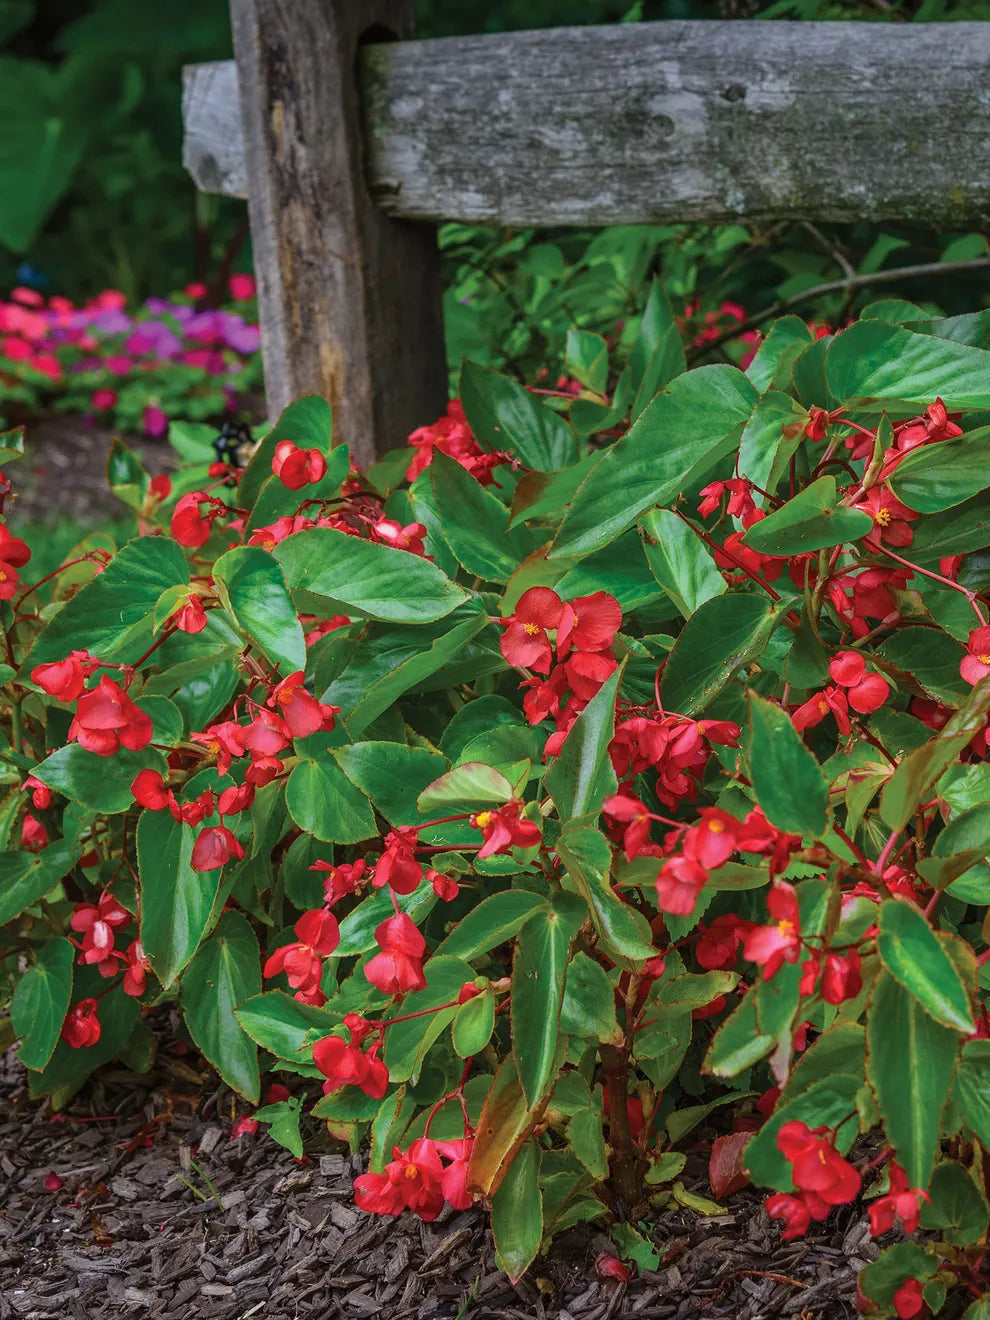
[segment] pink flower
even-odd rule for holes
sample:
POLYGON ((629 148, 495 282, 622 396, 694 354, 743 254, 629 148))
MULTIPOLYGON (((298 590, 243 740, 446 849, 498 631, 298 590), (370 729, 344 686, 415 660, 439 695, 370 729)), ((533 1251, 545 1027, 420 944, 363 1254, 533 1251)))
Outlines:
POLYGON ((374 934, 381 952, 367 962, 364 970, 366 979, 384 993, 395 995, 426 988, 426 982, 421 961, 426 947, 424 937, 407 914, 399 913, 379 925, 374 934))
POLYGON ((960 663, 960 676, 968 683, 975 686, 986 674, 990 673, 990 626, 983 626, 970 633, 967 643, 967 654, 960 663))
POLYGON ((796 962, 801 952, 799 906, 796 892, 791 885, 783 881, 775 881, 767 897, 768 912, 773 920, 771 924, 755 926, 746 934, 743 946, 744 957, 763 966, 763 979, 770 979, 784 962, 796 962))
POLYGON ((256 282, 253 274, 243 273, 236 273, 231 275, 228 284, 231 297, 236 301, 244 301, 254 297, 256 290, 256 282))
POLYGON ((244 857, 244 849, 230 830, 224 826, 213 826, 202 830, 198 836, 194 845, 190 862, 191 868, 198 873, 208 872, 219 868, 232 858, 239 860, 244 857))

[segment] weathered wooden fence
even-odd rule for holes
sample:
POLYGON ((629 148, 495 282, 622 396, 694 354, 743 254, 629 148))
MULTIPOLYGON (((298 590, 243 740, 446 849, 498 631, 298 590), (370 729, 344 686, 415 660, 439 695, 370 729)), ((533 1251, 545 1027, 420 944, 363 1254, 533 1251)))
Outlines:
POLYGON ((401 442, 410 429, 442 411, 446 379, 435 227, 444 220, 501 225, 593 225, 682 221, 911 219, 948 227, 983 225, 990 217, 990 22, 915 24, 678 21, 412 41, 412 0, 231 0, 236 62, 191 66, 184 72, 185 163, 200 189, 248 197, 258 279, 267 393, 274 414, 299 392, 316 391, 331 399, 340 432, 361 461, 401 442))

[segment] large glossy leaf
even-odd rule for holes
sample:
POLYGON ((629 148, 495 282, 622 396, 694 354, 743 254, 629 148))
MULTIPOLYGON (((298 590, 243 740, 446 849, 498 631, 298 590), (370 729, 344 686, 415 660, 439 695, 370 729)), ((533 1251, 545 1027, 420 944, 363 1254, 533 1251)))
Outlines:
POLYGON ((185 558, 179 544, 167 537, 139 537, 127 543, 101 573, 83 586, 65 604, 57 615, 58 623, 48 627, 39 635, 22 667, 27 676, 36 665, 62 660, 74 649, 84 649, 101 659, 136 660, 152 640, 152 619, 155 606, 162 593, 172 586, 189 584, 189 574, 185 558))
POLYGON ((326 1035, 341 1021, 340 1016, 328 1009, 302 1003, 282 990, 272 990, 253 996, 235 1009, 235 1015, 243 1030, 260 1046, 279 1058, 298 1063, 306 1061, 307 1055, 303 1042, 310 1033, 326 1035))
POLYGON ((525 474, 518 483, 514 492, 511 511, 511 522, 542 520, 561 515, 572 500, 579 486, 604 457, 605 451, 597 450, 587 455, 574 464, 556 472, 544 472, 536 471, 525 474))
POLYGON ((71 999, 75 950, 67 938, 50 939, 36 948, 32 961, 17 981, 10 1005, 11 1022, 15 1036, 19 1038, 18 1061, 29 1069, 40 1070, 46 1066, 58 1042, 60 1033, 71 999))
POLYGON ((920 409, 941 395, 952 409, 990 409, 990 352, 873 320, 857 322, 835 336, 828 350, 825 369, 829 388, 837 398, 853 402, 859 411, 874 405, 876 412, 896 400, 920 409))
POLYGON ((878 1105, 888 1137, 912 1187, 927 1187, 938 1147, 942 1111, 951 1092, 960 1050, 960 1038, 956 1031, 938 1024, 892 976, 883 972, 873 986, 867 1019, 867 1076, 878 1105))
POLYGON ((538 910, 548 915, 549 909, 546 900, 529 891, 510 889, 484 899, 465 914, 438 947, 435 954, 446 954, 470 960, 511 939, 538 910))
POLYGON ((303 631, 279 566, 268 551, 256 546, 239 546, 220 557, 213 567, 213 577, 227 608, 249 639, 257 644, 272 664, 280 665, 282 676, 304 669, 306 664, 306 649, 303 631))
POLYGON ((734 1077, 766 1056, 774 1047, 775 1041, 772 1036, 760 1033, 757 1028, 755 995, 747 994, 739 1005, 719 1027, 705 1057, 703 1071, 721 1077, 734 1077))
POLYGON ((656 954, 649 923, 639 911, 624 900, 612 889, 609 876, 611 850, 605 837, 597 829, 573 823, 566 825, 557 844, 558 854, 566 869, 568 882, 587 904, 602 946, 619 965, 631 970, 638 970, 642 963, 656 954))
POLYGON ((137 752, 122 748, 112 756, 101 756, 86 750, 77 743, 69 743, 55 751, 32 771, 37 778, 54 790, 90 809, 109 814, 124 812, 133 807, 134 800, 129 787, 139 771, 146 768, 154 769, 163 775, 167 773, 165 757, 151 745, 137 752))
POLYGON ((517 1283, 535 1257, 540 1245, 543 1229, 542 1195, 539 1180, 539 1148, 536 1140, 529 1140, 518 1153, 492 1200, 492 1228, 497 1262, 512 1284, 517 1283))
POLYGON ((616 777, 607 751, 614 732, 615 699, 622 677, 621 665, 602 686, 575 721, 564 742, 559 755, 547 771, 544 782, 562 821, 599 814, 603 799, 615 791, 616 777))
POLYGON ((700 606, 684 626, 668 658, 661 676, 660 695, 666 709, 688 716, 698 715, 727 684, 739 668, 760 655, 780 617, 780 607, 767 595, 733 593, 712 598, 700 606))
POLYGON ((930 1199, 921 1204, 921 1227, 928 1230, 938 1230, 941 1237, 948 1243, 959 1246, 973 1245, 984 1238, 990 1218, 986 1198, 964 1166, 952 1160, 944 1160, 937 1165, 928 1189, 930 1199))
POLYGON ((186 1022, 195 1043, 228 1084, 254 1105, 260 1096, 260 1078, 256 1043, 244 1032, 233 1010, 261 992, 260 951, 253 931, 245 918, 238 912, 228 911, 222 917, 214 933, 200 948, 183 977, 181 998, 186 1022))
POLYGON ((57 840, 35 855, 22 850, 0 852, 0 927, 16 918, 27 908, 49 893, 68 871, 75 860, 76 851, 68 840, 57 840))
POLYGON ((987 472, 990 461, 990 427, 984 426, 957 438, 921 447, 910 453, 898 464, 889 481, 896 496, 911 508, 923 514, 937 513, 960 504, 984 490, 988 484, 987 472))
POLYGON ((903 988, 908 991, 935 1021, 967 1034, 975 1030, 968 994, 954 964, 919 909, 906 900, 888 899, 881 903, 878 916, 877 948, 885 967, 903 988))
POLYGON ((538 536, 525 527, 508 528, 509 511, 505 504, 485 488, 458 463, 440 451, 436 451, 429 469, 436 509, 442 522, 444 538, 458 561, 468 572, 489 582, 506 583, 522 561, 538 546, 538 536))
MULTIPOLYGON (((469 602, 449 618, 427 627, 372 625, 364 631, 357 643, 348 646, 345 665, 320 695, 321 700, 341 707, 342 718, 351 736, 357 738, 402 695, 424 683, 443 669, 445 680, 450 662, 465 661, 473 677, 504 667, 495 632, 483 610, 469 602), (492 657, 471 644, 486 628, 492 643, 492 657)), ((456 673, 450 676, 450 686, 454 686, 459 677, 456 673)))
POLYGON ((529 1103, 533 1106, 545 1092, 551 1079, 558 1046, 559 1021, 570 942, 584 914, 583 904, 571 894, 560 894, 549 912, 536 914, 522 927, 517 940, 511 980, 511 1013, 513 1048, 520 1081, 529 1103))
POLYGON ((169 811, 153 812, 146 809, 139 818, 136 834, 139 871, 141 879, 140 939, 153 970, 164 987, 168 988, 192 958, 209 923, 219 888, 221 873, 219 869, 201 874, 192 870, 190 862, 196 831, 173 819, 169 811))
POLYGON ((990 492, 986 491, 939 514, 930 515, 919 522, 911 548, 911 558, 922 565, 933 565, 942 557, 967 553, 990 546, 990 492))
POLYGON ((963 1043, 961 1062, 956 1077, 953 1095, 964 1120, 986 1150, 990 1152, 990 1040, 973 1040, 963 1043))
POLYGON ((805 745, 787 713, 777 705, 751 692, 747 696, 750 721, 749 759, 751 780, 758 803, 771 823, 779 829, 804 837, 817 838, 824 833, 827 821, 828 784, 814 755, 805 745))
POLYGON ((612 447, 579 488, 554 543, 553 556, 586 554, 616 539, 649 506, 666 504, 708 471, 732 449, 759 396, 745 376, 734 367, 717 365, 699 368, 679 376, 647 406, 628 433, 612 447))
MULTIPOLYGON (((779 318, 772 323, 756 354, 746 369, 746 374, 758 390, 765 390, 779 374, 781 364, 785 365, 796 357, 800 351, 812 341, 812 334, 805 322, 795 315, 787 315, 779 318)), ((746 475, 761 485, 765 485, 757 476, 740 466, 740 475, 746 475)))
POLYGON ((577 951, 568 964, 560 1016, 560 1030, 567 1034, 586 1035, 608 1044, 618 1044, 622 1039, 623 1033, 616 1017, 615 998, 616 992, 604 968, 582 951, 577 951))
POLYGON ((416 805, 419 812, 436 816, 474 809, 481 806, 507 803, 513 796, 513 785, 498 771, 486 764, 475 762, 463 762, 441 776, 420 793, 416 805))
POLYGON ((281 565, 289 588, 331 602, 331 612, 360 614, 385 621, 410 624, 427 623, 446 616, 469 597, 430 561, 408 552, 357 538, 328 527, 316 527, 287 537, 272 553, 281 565))
POLYGON ((293 821, 302 829, 324 841, 339 843, 354 843, 374 837, 377 832, 373 812, 367 797, 347 776, 326 748, 301 759, 291 772, 286 789, 286 804, 293 821))
MULTIPOLYGON (((775 490, 785 469, 802 441, 801 431, 793 424, 802 422, 800 406, 790 395, 777 390, 769 390, 760 399, 743 431, 739 446, 738 475, 750 479, 759 490, 771 492, 775 490)), ((755 490, 754 497, 758 505, 763 506, 767 501, 755 490)))
MULTIPOLYGON (((394 825, 420 824, 430 818, 431 810, 424 814, 417 806, 418 797, 448 769, 446 758, 425 748, 408 746, 402 743, 378 741, 364 741, 335 749, 334 756, 347 778, 364 794, 371 799, 377 809, 394 825)), ((450 811, 431 814, 450 815, 450 811)))
POLYGON ((460 397, 468 421, 479 442, 490 450, 509 450, 527 467, 542 472, 554 472, 575 462, 578 457, 577 439, 566 422, 517 382, 475 362, 464 361, 460 376, 460 397))
POLYGON ((868 513, 841 505, 838 498, 835 477, 828 475, 817 479, 784 504, 750 527, 744 534, 744 543, 759 553, 784 557, 859 540, 873 530, 873 520, 868 513))
POLYGON ((682 615, 687 618, 709 599, 726 592, 727 584, 708 549, 690 524, 669 510, 654 509, 644 513, 638 522, 647 562, 652 573, 682 615))

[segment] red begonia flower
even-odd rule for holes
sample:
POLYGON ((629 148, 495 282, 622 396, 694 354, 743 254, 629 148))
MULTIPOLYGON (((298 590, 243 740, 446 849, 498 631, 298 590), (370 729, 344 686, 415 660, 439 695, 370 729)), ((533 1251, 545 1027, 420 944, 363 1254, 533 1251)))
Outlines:
POLYGON ((821 996, 826 1003, 836 1006, 857 996, 862 988, 861 958, 856 948, 850 948, 842 953, 832 951, 825 955, 821 989, 821 996))
POLYGON ((75 701, 83 692, 85 673, 83 662, 89 658, 85 651, 73 651, 66 660, 36 666, 32 671, 30 679, 48 694, 63 702, 75 701))
POLYGON ((557 629, 556 647, 558 658, 563 659, 572 648, 579 651, 596 652, 609 648, 622 621, 622 609, 617 599, 603 590, 577 599, 563 605, 557 629))
POLYGON ((713 870, 725 863, 737 847, 736 839, 741 823, 724 810, 712 807, 702 809, 699 813, 699 822, 686 831, 683 843, 683 854, 692 858, 707 870, 713 870))
POLYGON ((272 471, 289 490, 297 490, 306 485, 319 481, 325 476, 327 468, 325 456, 317 448, 303 449, 290 440, 283 440, 276 445, 271 463, 272 471))
POLYGON ((792 1165, 792 1178, 799 1191, 813 1193, 829 1205, 847 1204, 858 1196, 861 1188, 861 1177, 858 1171, 841 1156, 832 1143, 820 1130, 813 1131, 803 1122, 793 1120, 782 1125, 777 1135, 776 1143, 779 1150, 792 1165))
POLYGON ((866 513, 873 519, 874 529, 867 538, 867 542, 875 541, 899 547, 909 546, 913 539, 913 532, 908 522, 918 519, 918 513, 902 503, 885 486, 874 486, 853 508, 866 513))
POLYGON ((865 659, 858 651, 844 651, 837 654, 830 663, 829 672, 834 682, 847 690, 848 701, 854 710, 864 714, 872 713, 881 707, 890 695, 890 686, 881 675, 867 671, 865 659))
POLYGON ((182 496, 177 503, 171 517, 170 528, 173 538, 181 545, 191 548, 199 548, 207 541, 217 518, 228 511, 222 501, 216 499, 201 491, 195 491, 182 496), (205 507, 205 512, 201 512, 201 506, 205 507))
POLYGON ((651 821, 651 814, 646 807, 633 796, 620 793, 605 799, 603 803, 603 811, 614 820, 624 824, 623 837, 623 847, 625 858, 631 862, 649 840, 651 821))
POLYGON ((202 600, 198 594, 192 594, 184 605, 173 614, 176 628, 188 634, 196 634, 204 630, 208 621, 206 612, 203 606, 202 600))
POLYGON ((695 955, 700 966, 707 970, 715 970, 730 967, 735 963, 740 943, 753 924, 730 913, 718 916, 708 925, 700 924, 698 928, 699 936, 695 950, 695 955))
POLYGON ((384 993, 396 995, 412 990, 424 989, 426 985, 421 959, 426 947, 424 938, 409 916, 400 912, 379 925, 374 934, 381 952, 368 961, 364 970, 365 978, 384 993))
POLYGON ((404 526, 394 519, 381 518, 371 526, 371 538, 375 541, 420 556, 425 556, 425 548, 424 539, 427 534, 427 528, 419 522, 413 522, 404 526))
POLYGON ((536 823, 521 817, 523 802, 514 799, 498 809, 488 809, 471 816, 471 824, 482 831, 483 842, 477 854, 480 859, 499 854, 509 854, 513 847, 525 849, 538 846, 542 838, 540 827, 536 823))
POLYGON ((60 1032, 61 1038, 73 1049, 89 1047, 97 1043, 101 1034, 101 1025, 99 1021, 97 1000, 93 998, 87 998, 80 1001, 69 1010, 60 1032))
POLYGON ((687 916, 693 912, 700 892, 708 878, 708 871, 695 860, 686 856, 676 856, 665 862, 656 879, 656 889, 659 909, 672 915, 687 916))
POLYGON ((768 913, 773 920, 770 924, 755 926, 746 934, 743 946, 744 957, 763 966, 763 979, 771 979, 783 962, 796 962, 801 952, 800 931, 800 918, 797 894, 793 886, 783 881, 774 881, 767 898, 768 913))
POLYGON ((244 756, 246 748, 243 741, 244 727, 232 721, 225 721, 219 724, 210 725, 205 731, 191 733, 191 740, 204 745, 209 753, 217 757, 217 772, 221 777, 228 773, 233 758, 244 756))
POLYGON ((342 1037, 331 1035, 318 1040, 313 1047, 313 1061, 326 1078, 323 1088, 324 1094, 332 1094, 346 1085, 354 1085, 372 1098, 381 1099, 388 1088, 388 1069, 375 1055, 363 1052, 356 1044, 345 1042, 342 1037))
POLYGON ((125 994, 137 998, 145 992, 147 974, 151 969, 140 940, 134 940, 126 951, 126 968, 122 982, 122 988, 125 994))
POLYGON ((75 716, 68 730, 67 741, 77 741, 87 750, 103 756, 114 755, 121 746, 136 752, 149 744, 152 737, 152 719, 137 707, 117 683, 104 674, 96 688, 83 694, 79 699, 75 716))
POLYGON ((202 830, 196 839, 192 852, 190 863, 193 870, 199 873, 212 871, 222 866, 232 858, 239 860, 245 856, 243 847, 230 830, 224 826, 213 826, 202 830))
POLYGON ((46 847, 49 841, 48 831, 43 823, 30 813, 26 813, 22 821, 20 837, 20 846, 28 851, 37 852, 46 847))
POLYGON ((334 727, 335 718, 340 708, 323 704, 304 689, 304 671, 297 671, 291 674, 275 687, 268 699, 267 706, 278 709, 293 738, 307 737, 319 731, 331 731, 334 727))
POLYGON ((846 735, 852 730, 848 715, 848 700, 844 692, 834 687, 830 687, 814 696, 792 712, 791 719, 795 729, 799 731, 809 727, 816 727, 830 712, 834 715, 839 732, 846 735))
POLYGON ((500 647, 505 660, 514 667, 531 669, 540 674, 549 674, 552 660, 552 651, 546 629, 556 629, 559 625, 564 607, 560 597, 550 588, 537 586, 529 589, 521 596, 500 639, 500 647))
POLYGON ((415 850, 418 845, 418 830, 413 827, 398 827, 385 835, 385 850, 375 866, 372 882, 374 887, 388 886, 397 894, 408 894, 417 888, 423 878, 423 866, 415 859, 415 850))
POLYGON ((967 655, 963 657, 959 667, 961 677, 969 684, 975 685, 990 672, 990 626, 983 626, 970 633, 967 643, 967 655))
POLYGON ((24 541, 12 535, 5 524, 0 523, 0 560, 6 565, 16 568, 24 567, 31 560, 32 552, 24 541))
POLYGON ((152 811, 164 810, 176 801, 171 790, 167 789, 161 774, 156 770, 148 768, 137 773, 130 786, 131 793, 138 804, 152 811))
POLYGON ((330 906, 346 895, 355 892, 359 886, 366 882, 364 875, 367 865, 362 858, 355 862, 335 864, 324 861, 318 861, 308 868, 312 871, 327 873, 323 883, 326 903, 330 906))
POLYGON ((249 783, 237 785, 226 788, 220 795, 217 802, 217 813, 222 816, 238 814, 251 806, 255 796, 255 786, 249 783))
POLYGON ((569 683, 576 697, 585 703, 594 697, 604 682, 608 679, 618 666, 617 658, 609 651, 601 652, 577 651, 570 654, 563 666, 569 683))
POLYGON ((913 1233, 919 1226, 921 1200, 930 1200, 927 1192, 920 1188, 910 1189, 906 1172, 892 1160, 889 1171, 890 1191, 870 1204, 868 1210, 872 1236, 878 1236, 892 1229, 896 1218, 900 1219, 906 1233, 913 1233))
POLYGON ((906 1280, 904 1284, 896 1290, 893 1296, 893 1301, 896 1313, 900 1320, 910 1320, 919 1315, 924 1306, 922 1286, 919 1280, 913 1277, 906 1280))

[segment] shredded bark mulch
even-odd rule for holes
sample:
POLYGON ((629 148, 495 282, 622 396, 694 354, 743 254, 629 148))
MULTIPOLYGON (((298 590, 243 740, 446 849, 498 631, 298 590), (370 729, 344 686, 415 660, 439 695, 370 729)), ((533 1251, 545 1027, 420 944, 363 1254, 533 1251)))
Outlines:
MULTIPOLYGON (((860 1212, 843 1207, 806 1239, 784 1244, 754 1191, 731 1196, 726 1214, 707 1217, 677 1207, 659 1212, 650 1226, 662 1258, 659 1270, 639 1272, 626 1286, 595 1276, 594 1257, 609 1245, 601 1233, 574 1230, 514 1288, 496 1268, 487 1221, 479 1211, 447 1212, 434 1223, 366 1216, 352 1205, 352 1179, 365 1165, 320 1131, 302 1164, 263 1134, 232 1139, 233 1097, 180 1061, 147 1075, 106 1070, 59 1114, 27 1098, 24 1076, 9 1054, 0 1064, 0 1320, 249 1320, 359 1320, 370 1315, 390 1320, 607 1320, 633 1316, 643 1320, 766 1320, 770 1317, 828 1320, 854 1316, 855 1274, 878 1253, 860 1212), (46 1174, 57 1173, 64 1185, 55 1192, 43 1188, 46 1174)), ((710 1196, 700 1156, 688 1165, 688 1187, 710 1196)))

